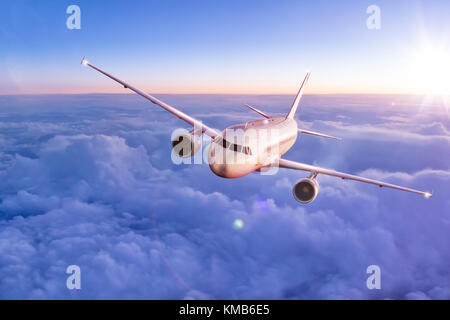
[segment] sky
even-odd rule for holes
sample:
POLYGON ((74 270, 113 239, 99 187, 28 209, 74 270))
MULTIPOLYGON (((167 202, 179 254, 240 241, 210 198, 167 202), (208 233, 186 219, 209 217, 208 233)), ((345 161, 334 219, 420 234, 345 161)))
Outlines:
POLYGON ((87 93, 122 93, 123 89, 79 65, 82 57, 144 90, 154 93, 215 93, 292 94, 296 91, 307 69, 313 70, 307 93, 365 93, 450 94, 449 82, 450 66, 449 19, 450 5, 449 1, 276 1, 129 1, 2 1, 0 16, 0 94, 87 93), (70 4, 79 5, 81 12, 81 30, 69 30, 65 24, 69 16, 65 11, 70 4), (380 30, 369 30, 366 25, 368 7, 374 4, 380 8, 380 30))
MULTIPOLYGON (((359 299, 450 299, 450 211, 449 192, 450 124, 446 108, 437 101, 424 103, 422 97, 395 95, 305 95, 297 115, 301 127, 343 137, 342 142, 302 134, 285 158, 318 165, 414 188, 435 191, 431 199, 405 192, 319 175, 320 192, 312 204, 302 205, 292 197, 293 184, 308 173, 280 169, 276 175, 265 176, 254 173, 238 179, 225 179, 215 176, 206 164, 176 165, 170 161, 172 129, 185 126, 180 120, 133 95, 94 94, 90 95, 12 95, 0 97, 0 299, 359 299), (381 290, 369 290, 366 285, 368 265, 378 265, 381 270, 381 290), (66 269, 71 264, 81 268, 81 290, 68 290, 66 269)), ((163 95, 163 100, 174 105, 183 105, 182 109, 213 127, 220 128, 236 122, 259 119, 259 115, 240 105, 245 101, 275 115, 288 108, 291 97, 284 95, 262 96, 248 95, 163 95)))

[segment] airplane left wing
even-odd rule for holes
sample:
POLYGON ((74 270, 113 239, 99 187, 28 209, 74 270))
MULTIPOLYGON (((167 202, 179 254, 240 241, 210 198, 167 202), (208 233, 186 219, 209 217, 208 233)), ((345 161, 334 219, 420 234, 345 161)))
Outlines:
POLYGON ((171 106, 156 98, 150 95, 139 90, 117 78, 104 71, 93 65, 83 58, 81 64, 88 66, 97 71, 101 73, 122 85, 125 89, 129 89, 148 100, 157 105, 193 126, 195 128, 201 128, 202 132, 207 135, 214 139, 215 137, 220 135, 219 132, 205 125, 200 121, 171 106))
POLYGON ((385 187, 405 191, 414 193, 422 195, 429 199, 432 195, 432 193, 417 190, 400 186, 357 176, 339 172, 332 170, 297 162, 279 158, 278 163, 279 168, 286 168, 290 169, 306 171, 310 172, 314 174, 321 174, 338 177, 342 179, 346 179, 377 185, 380 187, 385 187))

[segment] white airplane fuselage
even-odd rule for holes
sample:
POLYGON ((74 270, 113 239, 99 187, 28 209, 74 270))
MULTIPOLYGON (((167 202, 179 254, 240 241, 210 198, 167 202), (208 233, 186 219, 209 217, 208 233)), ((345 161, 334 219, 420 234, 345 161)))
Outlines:
POLYGON ((297 123, 294 119, 282 117, 273 117, 266 119, 252 121, 231 126, 222 131, 221 136, 216 137, 212 142, 209 149, 208 158, 211 170, 218 176, 226 178, 238 178, 260 169, 265 166, 269 166, 277 159, 291 148, 297 139, 298 133, 297 123))

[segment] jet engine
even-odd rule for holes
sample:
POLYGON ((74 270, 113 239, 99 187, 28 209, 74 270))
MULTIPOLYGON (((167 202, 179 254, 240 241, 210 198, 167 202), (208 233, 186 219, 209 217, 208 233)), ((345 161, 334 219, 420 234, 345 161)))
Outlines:
POLYGON ((180 157, 185 158, 191 157, 198 152, 201 147, 201 137, 202 137, 200 133, 194 133, 194 128, 193 130, 179 134, 173 138, 172 143, 172 149, 174 153, 180 157))
POLYGON ((299 202, 305 204, 312 202, 316 197, 319 191, 319 185, 316 179, 314 178, 302 178, 296 182, 293 188, 293 194, 295 199, 299 202))

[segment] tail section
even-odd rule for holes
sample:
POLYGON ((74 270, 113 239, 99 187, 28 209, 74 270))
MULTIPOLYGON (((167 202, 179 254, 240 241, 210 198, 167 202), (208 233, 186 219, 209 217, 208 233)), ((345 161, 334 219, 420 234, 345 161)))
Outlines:
POLYGON ((295 114, 300 101, 303 94, 304 88, 310 76, 311 72, 312 71, 308 71, 304 79, 300 88, 294 101, 289 112, 286 116, 286 118, 293 118, 295 114))

